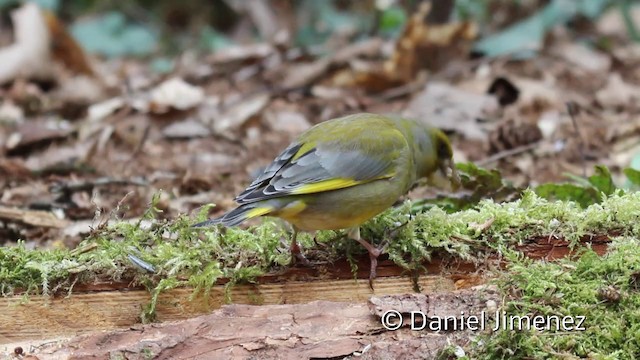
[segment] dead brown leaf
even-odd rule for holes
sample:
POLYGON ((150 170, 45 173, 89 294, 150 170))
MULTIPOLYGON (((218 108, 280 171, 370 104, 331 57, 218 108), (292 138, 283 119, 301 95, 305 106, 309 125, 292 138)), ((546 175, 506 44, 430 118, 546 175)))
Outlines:
POLYGON ((453 131, 463 135, 466 139, 486 140, 491 126, 481 120, 495 120, 499 115, 499 106, 495 97, 490 95, 474 93, 459 89, 446 83, 436 82, 431 82, 416 96, 412 99, 403 113, 407 117, 413 118, 443 129, 453 131))
POLYGON ((23 77, 40 79, 44 78, 49 79, 52 75, 50 45, 51 37, 44 17, 38 6, 33 3, 27 3, 11 13, 12 21, 14 26, 15 42, 10 46, 0 49, 0 83, 4 83, 19 77, 23 77))
POLYGON ((85 144, 76 144, 72 146, 61 146, 51 147, 46 151, 33 154, 26 160, 25 164, 27 168, 34 172, 46 172, 66 169, 67 172, 77 168, 83 163, 88 152, 89 145, 85 144))
POLYGON ((608 72, 612 64, 611 57, 603 53, 599 52, 584 45, 572 43, 563 43, 563 44, 555 48, 554 51, 557 55, 572 64, 587 72, 591 73, 602 74, 608 72))
POLYGON ((219 134, 224 133, 228 131, 237 129, 252 117, 256 115, 266 107, 272 97, 267 93, 261 93, 245 99, 223 110, 221 114, 213 119, 213 130, 219 134))
POLYGON ((11 134, 5 145, 5 149, 12 154, 16 154, 26 152, 32 147, 49 143, 54 140, 63 139, 73 132, 73 129, 68 122, 60 122, 53 119, 52 120, 34 121, 26 122, 18 126, 16 130, 11 134))
POLYGON ((51 38, 50 48, 51 54, 53 59, 64 65, 66 69, 76 74, 80 74, 88 76, 94 76, 95 74, 89 61, 81 46, 77 42, 66 30, 62 22, 57 18, 55 14, 49 11, 43 11, 45 21, 51 38))
MULTIPOLYGON (((295 64, 282 70, 284 73, 284 78, 281 83, 283 88, 290 89, 306 86, 318 80, 321 76, 326 74, 330 67, 335 67, 342 66, 348 62, 353 61, 361 56, 371 56, 380 53, 380 49, 383 44, 381 39, 374 38, 367 40, 358 42, 347 46, 339 50, 334 54, 321 58, 309 63, 295 64)), ((332 83, 336 84, 335 79, 332 83)))
POLYGON ((167 138, 174 139, 186 139, 198 137, 205 137, 210 135, 210 129, 207 127, 200 121, 193 118, 188 118, 179 122, 175 122, 167 126, 162 130, 162 134, 167 138))
POLYGON ((292 137, 301 133, 311 127, 310 123, 303 114, 295 111, 285 110, 280 111, 267 111, 264 118, 266 123, 276 132, 283 132, 292 137))
POLYGON ((235 62, 243 62, 261 60, 276 52, 275 46, 267 43, 255 43, 257 44, 245 45, 239 45, 228 47, 221 51, 219 51, 209 57, 209 62, 216 64, 225 64, 235 62))
POLYGON ((606 86, 596 93, 596 98, 601 105, 607 107, 622 107, 634 104, 638 104, 638 100, 640 100, 640 87, 627 83, 623 80, 619 73, 614 72, 609 75, 606 86))
POLYGON ((34 3, 29 2, 11 13, 14 27, 15 43, 0 50, 0 84, 20 77, 38 79, 50 79, 57 78, 56 65, 61 65, 67 72, 94 77, 95 74, 86 55, 81 47, 66 30, 64 26, 54 14, 48 11, 43 11, 34 3))
MULTIPOLYGON (((625 38, 629 36, 627 27, 619 6, 612 6, 605 14, 598 19, 596 25, 598 32, 603 35, 614 36, 625 38)), ((640 7, 636 6, 630 6, 630 16, 633 23, 640 24, 640 7)))
POLYGON ((430 24, 425 20, 430 12, 430 2, 421 2, 419 9, 409 20, 401 36, 397 41, 393 55, 382 66, 372 70, 360 72, 353 77, 353 84, 370 92, 379 92, 412 81, 420 71, 425 70, 436 71, 453 59, 466 56, 470 47, 470 40, 475 38, 477 31, 474 25, 469 22, 438 24, 430 24))
POLYGON ((189 84, 179 78, 171 78, 158 86, 151 91, 149 95, 149 109, 152 113, 161 114, 168 112, 170 109, 183 110, 187 110, 201 104, 204 99, 204 93, 201 88, 189 84))

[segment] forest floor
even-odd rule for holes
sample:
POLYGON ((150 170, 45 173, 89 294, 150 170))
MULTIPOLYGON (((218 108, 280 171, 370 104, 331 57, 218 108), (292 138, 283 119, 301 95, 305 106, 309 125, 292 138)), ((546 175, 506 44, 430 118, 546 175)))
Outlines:
MULTIPOLYGON (((364 39, 336 36, 320 52, 307 51, 291 45, 285 34, 269 42, 238 45, 210 55, 183 54, 170 74, 158 74, 143 60, 91 60, 79 51, 46 54, 49 61, 31 72, 46 71, 54 81, 11 75, 11 62, 0 59, 0 79, 7 80, 0 94, 0 245, 28 258, 27 251, 49 249, 80 257, 96 247, 105 251, 91 261, 101 271, 111 266, 104 260, 113 255, 120 270, 109 272, 110 280, 121 279, 108 290, 123 291, 135 277, 134 289, 159 289, 159 280, 150 276, 148 284, 133 275, 146 265, 128 261, 125 246, 143 244, 146 239, 111 247, 100 241, 139 236, 140 224, 154 218, 145 231, 183 231, 166 224, 178 218, 194 222, 202 205, 216 204, 206 215, 212 217, 234 207, 233 200, 269 162, 299 134, 318 122, 357 112, 402 114, 444 129, 451 138, 456 162, 471 162, 488 169, 498 169, 504 179, 520 189, 592 174, 595 164, 608 166, 616 183, 624 183, 623 168, 640 166, 640 44, 629 41, 619 13, 613 10, 594 23, 575 24, 576 30, 554 29, 533 56, 517 60, 508 57, 470 58, 468 54, 476 31, 470 23, 431 25, 412 19, 398 41, 375 36, 364 39), (115 224, 137 224, 135 229, 106 230, 115 224), (585 42, 604 38, 609 41, 586 47, 585 42), (82 241, 96 239, 96 246, 82 241)), ((194 319, 136 326, 124 332, 99 333, 38 347, 42 359, 68 356, 105 358, 116 353, 130 359, 153 355, 162 358, 203 358, 236 356, 267 356, 323 358, 354 356, 374 358, 419 352, 429 359, 464 337, 467 345, 475 335, 464 332, 417 334, 405 328, 394 333, 381 330, 375 301, 414 301, 405 309, 418 309, 430 314, 452 315, 460 300, 470 311, 481 312, 507 305, 495 286, 480 285, 495 277, 503 258, 493 258, 491 267, 473 261, 501 253, 502 248, 487 249, 444 244, 430 255, 469 260, 475 265, 463 272, 465 279, 481 271, 486 280, 455 285, 460 278, 442 275, 447 282, 438 293, 415 298, 378 294, 367 301, 329 302, 254 306, 233 304, 194 319), (199 352, 206 342, 212 352, 199 352)), ((596 248, 598 236, 605 236, 607 245, 620 235, 636 236, 638 228, 620 214, 633 215, 637 210, 610 202, 611 224, 598 218, 583 228, 555 232, 553 221, 565 221, 554 212, 535 219, 546 224, 519 239, 518 245, 537 244, 545 236, 563 248, 589 234, 589 246, 596 248), (595 223, 607 227, 595 232, 595 223)), ((232 257, 208 287, 182 279, 180 284, 202 289, 259 276, 258 285, 280 284, 286 255, 278 241, 287 233, 264 223, 251 233, 279 251, 267 260, 272 268, 231 278, 225 269, 259 260, 232 257)), ((340 279, 362 285, 369 265, 361 253, 345 259, 344 244, 331 248, 331 256, 322 255, 325 248, 309 235, 305 240, 311 259, 330 269, 336 261, 343 265, 326 277, 290 271, 291 279, 340 279), (353 273, 352 263, 363 264, 353 273)), ((47 290, 47 272, 29 273, 38 266, 32 263, 24 269, 40 283, 2 284, 0 291, 11 298, 75 287, 73 292, 96 291, 87 280, 47 290)), ((432 211, 444 221, 460 221, 480 235, 492 227, 522 231, 532 226, 500 228, 496 217, 454 218, 432 211)), ((392 253, 386 260, 389 270, 380 277, 406 275, 405 259, 392 253)), ((406 197, 413 200, 439 196, 448 190, 416 189, 406 197)), ((165 249, 154 249, 157 259, 179 258, 165 249)), ((618 251, 633 251, 620 244, 605 264, 616 262, 618 251)), ((634 270, 633 260, 619 278, 628 281, 634 270)), ((430 220, 418 219, 414 226, 421 229, 430 220)), ((597 294, 603 291, 602 283, 591 288, 597 294)), ((453 229, 444 229, 441 234, 455 234, 453 229)), ((460 355, 455 345, 450 356, 460 355)), ((177 285, 162 283, 168 290, 177 285)), ((337 234, 323 234, 325 240, 337 234)))

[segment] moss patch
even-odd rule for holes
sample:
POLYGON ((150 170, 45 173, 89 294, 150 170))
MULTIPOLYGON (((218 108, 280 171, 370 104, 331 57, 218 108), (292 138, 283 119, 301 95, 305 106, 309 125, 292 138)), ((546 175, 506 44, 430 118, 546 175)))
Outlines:
POLYGON ((577 318, 583 316, 585 330, 558 331, 552 326, 551 330, 505 330, 481 337, 472 353, 474 359, 575 359, 579 358, 600 359, 640 359, 640 240, 636 237, 621 237, 615 239, 608 254, 601 257, 587 248, 577 260, 564 259, 553 262, 533 261, 529 259, 514 258, 498 283, 509 299, 502 310, 508 315, 527 316, 531 318, 539 315, 577 318))
MULTIPOLYGON (((48 294, 54 291, 71 291, 75 284, 104 280, 125 280, 144 285, 153 293, 153 302, 145 313, 152 316, 157 296, 161 291, 180 286, 193 286, 197 292, 208 292, 219 278, 228 278, 228 287, 239 282, 252 282, 258 276, 289 263, 288 241, 289 235, 284 226, 271 219, 266 219, 259 225, 247 229, 214 227, 203 229, 192 228, 191 224, 204 219, 207 209, 203 209, 195 220, 184 215, 171 222, 155 219, 153 205, 145 218, 136 222, 117 221, 98 227, 76 250, 27 250, 22 246, 0 248, 0 293, 10 295, 19 291, 31 294, 48 294), (136 258, 154 267, 153 273, 136 264, 136 258)), ((481 262, 488 254, 513 254, 512 246, 532 237, 553 234, 575 242, 585 235, 615 231, 626 236, 637 236, 640 230, 640 193, 607 196, 602 202, 584 209, 572 202, 549 202, 527 190, 519 201, 500 204, 484 200, 476 208, 449 214, 438 208, 432 208, 422 213, 412 215, 410 202, 389 210, 363 225, 362 236, 374 243, 389 241, 388 256, 398 264, 408 269, 416 269, 436 251, 448 253, 455 257, 481 262), (478 226, 492 220, 491 226, 486 229, 478 226)), ((311 234, 300 234, 299 239, 309 255, 329 260, 365 251, 357 242, 341 237, 339 232, 321 230, 315 239, 326 246, 318 249, 311 234)))

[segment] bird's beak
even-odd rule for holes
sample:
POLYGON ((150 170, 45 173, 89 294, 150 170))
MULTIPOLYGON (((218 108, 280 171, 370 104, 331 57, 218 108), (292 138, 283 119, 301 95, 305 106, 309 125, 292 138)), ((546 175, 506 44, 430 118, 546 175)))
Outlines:
POLYGON ((444 177, 448 177, 448 171, 450 168, 451 172, 451 180, 453 187, 454 190, 457 190, 461 185, 461 181, 459 175, 455 166, 455 164, 452 159, 448 159, 444 161, 443 161, 440 166, 440 171, 444 177))

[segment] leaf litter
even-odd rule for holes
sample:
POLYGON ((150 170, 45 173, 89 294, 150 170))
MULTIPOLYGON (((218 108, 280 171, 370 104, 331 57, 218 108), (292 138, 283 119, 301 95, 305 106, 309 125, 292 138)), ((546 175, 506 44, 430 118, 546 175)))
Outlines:
MULTIPOLYGON (((596 229, 625 226, 637 237, 637 222, 618 224, 609 219, 586 220, 604 206, 616 207, 615 216, 635 214, 633 206, 617 204, 618 188, 637 189, 640 152, 640 110, 637 105, 640 53, 621 24, 610 19, 621 14, 615 5, 602 18, 592 18, 594 27, 563 32, 548 26, 527 50, 536 50, 525 58, 494 45, 469 22, 461 21, 437 25, 423 22, 429 10, 419 8, 396 40, 375 33, 368 39, 355 39, 346 31, 320 47, 321 51, 309 51, 257 20, 260 32, 271 41, 235 44, 216 52, 177 59, 169 75, 157 75, 143 59, 90 58, 75 44, 70 59, 49 52, 48 39, 57 29, 29 3, 21 10, 32 15, 26 20, 16 19, 16 41, 0 50, 0 78, 5 85, 0 90, 0 206, 13 209, 1 217, 1 243, 26 261, 10 267, 33 277, 34 282, 4 284, 3 293, 21 289, 40 293, 78 264, 63 262, 53 269, 27 265, 31 248, 52 249, 51 255, 61 258, 88 237, 101 244, 86 257, 98 255, 87 269, 100 269, 112 279, 145 277, 120 246, 134 239, 136 263, 152 265, 159 272, 175 275, 187 268, 203 268, 202 272, 154 285, 156 290, 186 284, 205 290, 217 277, 251 280, 270 266, 286 264, 285 255, 276 251, 285 231, 268 220, 250 231, 231 229, 224 237, 214 231, 204 233, 205 241, 194 236, 186 225, 193 220, 185 217, 208 203, 218 204, 207 215, 203 209, 198 217, 213 216, 234 206, 231 200, 296 134, 315 123, 349 113, 366 111, 406 114, 445 128, 452 139, 457 159, 487 164, 488 170, 462 164, 468 186, 451 198, 428 188, 411 192, 409 212, 429 211, 406 230, 425 238, 392 247, 390 257, 399 264, 411 269, 438 247, 455 256, 468 257, 479 253, 463 243, 453 244, 444 240, 451 233, 433 234, 430 223, 467 215, 466 224, 487 224, 496 238, 512 216, 501 217, 511 203, 489 205, 481 199, 544 201, 521 190, 529 185, 540 196, 576 203, 543 203, 549 213, 529 207, 525 216, 543 216, 537 224, 575 223, 565 234, 572 238, 596 229), (111 181, 83 188, 64 198, 54 192, 55 185, 102 180, 141 178, 142 184, 111 181), (164 231, 153 235, 125 224, 147 218, 153 202, 155 223, 164 231), (22 42, 19 29, 33 22, 40 31, 31 42, 22 42), (476 37, 487 39, 474 48, 491 48, 487 58, 469 58, 476 37), (224 245, 243 250, 230 257, 206 258, 224 245), (40 85, 44 76, 55 83, 53 89, 40 85), (433 208, 434 199, 443 209, 459 215, 448 215, 433 208), (579 111, 573 115, 566 108, 575 103, 579 111), (36 212, 43 211, 55 218, 39 218, 36 212), (176 225, 168 225, 165 219, 176 219, 176 225), (571 207, 579 203, 586 213, 571 207), (496 91, 497 80, 506 87, 496 91), (87 85, 77 85, 81 75, 87 85), (236 264, 246 265, 239 274, 236 264), (474 209, 487 216, 480 219, 474 209)), ((366 230, 378 235, 399 214, 393 209, 368 224, 366 230)), ((581 8, 555 19, 562 22, 585 10, 581 8)), ((506 346, 503 338, 495 338, 496 346, 506 346)), ((320 238, 332 238, 334 233, 321 233, 320 238)), ((445 231, 464 232, 456 226, 445 231)), ((517 284, 525 288, 524 276, 517 284)))

